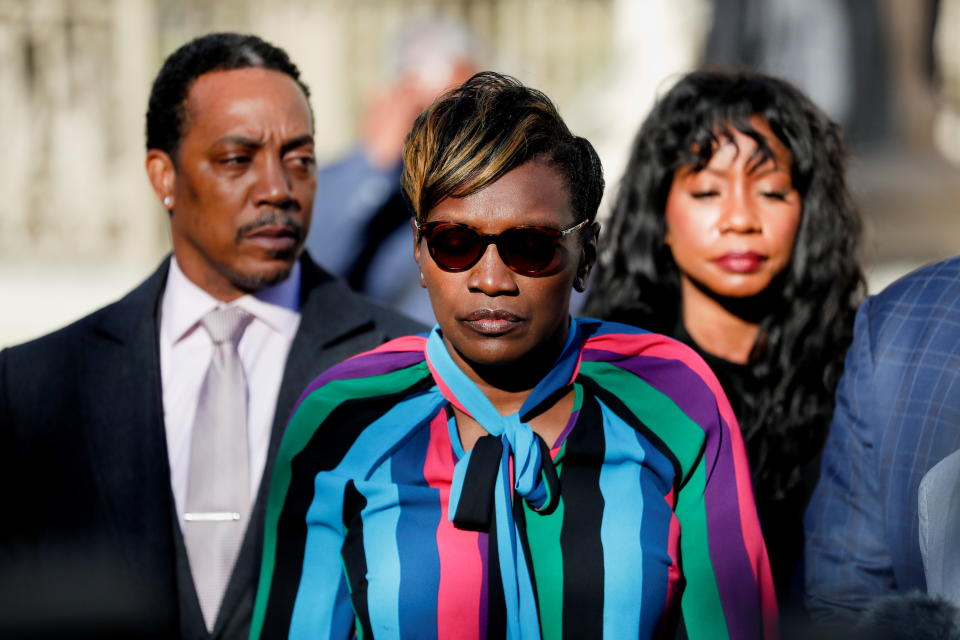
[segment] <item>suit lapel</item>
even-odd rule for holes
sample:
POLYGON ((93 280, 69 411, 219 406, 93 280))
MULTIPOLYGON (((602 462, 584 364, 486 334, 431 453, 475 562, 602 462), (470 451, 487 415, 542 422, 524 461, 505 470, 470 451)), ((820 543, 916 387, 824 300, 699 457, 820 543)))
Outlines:
POLYGON ((78 371, 93 395, 82 405, 86 415, 78 416, 78 423, 83 425, 99 493, 107 504, 120 548, 130 560, 138 575, 163 585, 162 592, 175 594, 175 581, 172 528, 172 498, 163 421, 162 396, 159 365, 157 309, 165 283, 168 265, 166 260, 150 278, 121 300, 101 312, 89 345, 93 357, 83 359, 84 371, 78 371))
POLYGON ((355 354, 356 347, 348 342, 350 338, 361 333, 369 333, 367 340, 379 345, 386 337, 380 332, 372 332, 374 324, 365 301, 340 280, 333 277, 310 260, 305 254, 301 261, 303 277, 301 288, 301 321, 286 364, 273 423, 268 468, 278 447, 291 410, 306 386, 323 371, 344 359, 355 354))
POLYGON ((251 522, 240 551, 234 572, 229 583, 214 632, 214 637, 232 637, 239 630, 236 626, 241 619, 249 622, 259 569, 266 504, 273 465, 292 408, 308 384, 327 368, 356 353, 359 348, 352 338, 362 334, 369 347, 382 343, 387 337, 381 331, 376 330, 365 301, 340 280, 335 278, 318 266, 305 253, 301 259, 301 320, 288 357, 278 397, 264 472, 252 513, 251 522))

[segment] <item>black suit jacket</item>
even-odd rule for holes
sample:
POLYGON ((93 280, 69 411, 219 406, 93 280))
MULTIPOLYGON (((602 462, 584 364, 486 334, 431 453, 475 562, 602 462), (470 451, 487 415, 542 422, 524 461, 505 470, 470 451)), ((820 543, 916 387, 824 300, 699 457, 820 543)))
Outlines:
MULTIPOLYGON (((167 260, 151 277, 122 299, 55 333, 0 352, 0 501, 4 512, 0 535, 0 637, 110 637, 207 638, 186 557, 173 503, 164 429, 158 341, 159 308, 168 270, 167 260)), ((302 263, 301 322, 283 373, 265 471, 249 528, 212 635, 217 638, 245 638, 248 631, 260 561, 263 516, 272 464, 291 408, 307 384, 329 366, 396 336, 422 331, 418 324, 362 298, 303 256, 302 263)))

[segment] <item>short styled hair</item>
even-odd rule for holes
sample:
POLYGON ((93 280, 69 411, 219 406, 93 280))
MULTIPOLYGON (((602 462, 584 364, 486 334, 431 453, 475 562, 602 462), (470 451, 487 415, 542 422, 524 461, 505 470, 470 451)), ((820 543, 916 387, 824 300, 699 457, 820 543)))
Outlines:
POLYGON ((459 87, 443 95, 417 118, 404 144, 402 181, 404 194, 418 222, 423 222, 434 207, 447 197, 466 197, 488 186, 513 169, 531 160, 541 161, 556 169, 565 181, 571 205, 578 220, 595 220, 604 186, 601 163, 593 147, 586 139, 575 136, 568 129, 551 100, 541 92, 525 86, 512 77, 492 72, 477 73, 459 87))
POLYGON ((167 57, 152 86, 146 118, 146 148, 164 151, 175 161, 179 145, 186 132, 187 120, 185 103, 190 88, 197 78, 209 72, 250 68, 263 68, 286 74, 294 80, 303 92, 309 103, 309 89, 300 78, 300 72, 285 51, 253 35, 230 33, 212 33, 197 38, 183 45, 167 57))

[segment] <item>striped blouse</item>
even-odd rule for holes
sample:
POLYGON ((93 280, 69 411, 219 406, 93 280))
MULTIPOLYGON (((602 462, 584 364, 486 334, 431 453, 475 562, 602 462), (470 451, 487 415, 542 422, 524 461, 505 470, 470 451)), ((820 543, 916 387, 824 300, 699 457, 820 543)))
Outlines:
MULTIPOLYGON (((549 450, 519 417, 497 426, 478 419, 490 433, 466 453, 461 446, 451 407, 482 416, 478 389, 452 363, 438 334, 403 337, 337 365, 310 384, 296 407, 283 440, 270 490, 260 582, 251 638, 669 638, 682 614, 689 638, 775 638, 777 604, 753 501, 748 467, 737 423, 715 377, 692 350, 669 338, 624 325, 585 319, 571 321, 568 344, 556 367, 531 395, 546 403, 562 389, 575 390, 574 412, 557 442, 549 450)), ((526 403, 518 416, 533 415, 526 403)))

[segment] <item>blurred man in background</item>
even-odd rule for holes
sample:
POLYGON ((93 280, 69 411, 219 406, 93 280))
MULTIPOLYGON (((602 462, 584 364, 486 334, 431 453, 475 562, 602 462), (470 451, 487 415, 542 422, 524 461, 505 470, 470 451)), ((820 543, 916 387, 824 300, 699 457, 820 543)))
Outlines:
POLYGON ((412 240, 409 212, 403 200, 400 183, 402 144, 416 117, 443 92, 462 83, 479 69, 477 61, 480 56, 475 38, 461 23, 442 18, 428 18, 411 21, 398 34, 389 59, 393 81, 369 101, 361 120, 360 139, 355 149, 338 161, 319 169, 317 176, 319 196, 314 203, 314 218, 319 221, 307 239, 307 248, 331 271, 345 278, 354 289, 431 325, 434 317, 425 292, 419 285, 419 276, 411 252, 412 240))
POLYGON ((315 192, 314 129, 308 91, 285 52, 254 36, 211 34, 184 45, 167 59, 154 82, 147 115, 147 172, 157 197, 169 213, 173 253, 151 277, 123 299, 49 336, 0 352, 0 484, 7 518, 0 534, 0 637, 246 638, 260 560, 265 496, 274 457, 290 410, 307 384, 328 366, 395 336, 419 330, 414 323, 364 300, 302 253, 315 192))

